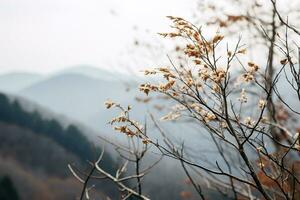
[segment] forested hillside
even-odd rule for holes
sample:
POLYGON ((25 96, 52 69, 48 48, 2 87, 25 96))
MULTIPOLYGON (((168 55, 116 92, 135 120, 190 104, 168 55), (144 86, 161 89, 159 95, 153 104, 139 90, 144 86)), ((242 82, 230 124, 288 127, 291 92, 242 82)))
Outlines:
MULTIPOLYGON (((0 190, 0 197, 8 199, 14 199, 18 198, 23 199, 74 199, 80 195, 81 186, 68 170, 67 165, 70 163, 74 163, 79 167, 84 169, 88 167, 87 160, 95 160, 101 150, 88 140, 80 129, 74 125, 69 125, 66 129, 56 119, 43 119, 42 115, 38 112, 26 112, 17 100, 11 102, 4 94, 0 94, 0 173, 1 185, 5 184, 4 190, 0 190), (17 192, 10 192, 15 188, 17 192)), ((114 189, 112 185, 101 182, 97 187, 97 193, 110 196, 114 194, 114 189)), ((116 165, 107 153, 103 164, 108 170, 113 171, 116 165)))

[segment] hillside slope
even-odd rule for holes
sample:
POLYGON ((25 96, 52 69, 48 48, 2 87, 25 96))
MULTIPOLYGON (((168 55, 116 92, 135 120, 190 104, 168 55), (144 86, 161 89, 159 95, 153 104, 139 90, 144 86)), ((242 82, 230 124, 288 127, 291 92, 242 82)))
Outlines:
MULTIPOLYGON (((64 129, 61 124, 54 119, 43 119, 38 112, 28 112, 23 109, 18 101, 11 102, 4 94, 0 94, 0 177, 9 177, 15 186, 21 199, 75 199, 81 192, 81 186, 67 169, 67 164, 74 163, 78 166, 86 166, 86 160, 93 160, 98 155, 99 151, 83 134, 75 125, 70 125, 64 129)), ((101 197, 105 195, 113 196, 115 190, 113 186, 102 181, 97 190, 97 195, 101 197)), ((113 171, 116 165, 110 157, 106 155, 103 164, 108 170, 113 171)))

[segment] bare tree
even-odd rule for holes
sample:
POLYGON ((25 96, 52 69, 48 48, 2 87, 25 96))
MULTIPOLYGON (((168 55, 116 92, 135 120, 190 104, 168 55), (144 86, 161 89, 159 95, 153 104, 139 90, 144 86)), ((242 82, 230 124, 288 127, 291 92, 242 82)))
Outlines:
MULTIPOLYGON (((126 145, 108 140, 105 137, 99 136, 99 139, 113 146, 115 150, 119 155, 123 162, 113 175, 110 173, 100 165, 103 158, 104 150, 102 152, 97 161, 89 162, 91 168, 89 172, 85 173, 78 169, 74 166, 70 165, 68 167, 76 179, 83 184, 83 187, 81 195, 80 200, 84 199, 84 195, 89 200, 89 191, 95 186, 88 187, 88 183, 90 179, 108 179, 117 185, 120 191, 121 199, 128 199, 133 196, 139 199, 147 200, 150 198, 143 194, 142 188, 143 188, 142 182, 146 174, 148 174, 154 166, 155 167, 162 159, 162 155, 155 161, 145 166, 142 166, 144 160, 150 149, 148 141, 142 138, 136 137, 132 137, 137 134, 132 132, 124 127, 115 127, 116 130, 120 131, 124 131, 128 137, 128 145, 126 145), (128 171, 128 167, 132 166, 134 168, 133 172, 128 171)), ((136 126, 138 131, 143 132, 146 136, 146 123, 143 128, 136 122, 130 120, 129 115, 130 108, 129 105, 126 109, 119 105, 114 104, 114 106, 119 108, 122 112, 122 113, 119 117, 112 119, 111 123, 112 125, 117 122, 131 122, 132 126, 136 126)), ((107 107, 113 106, 109 103, 107 103, 107 107)))
MULTIPOLYGON (((252 1, 238 0, 229 0, 224 2, 224 4, 216 1, 210 1, 203 3, 199 3, 200 15, 195 15, 201 20, 207 15, 205 19, 208 26, 216 26, 222 30, 226 36, 235 37, 239 35, 246 35, 248 48, 250 52, 256 52, 251 55, 251 57, 263 54, 267 56, 263 61, 265 77, 265 83, 267 88, 271 88, 277 68, 274 62, 278 62, 280 57, 278 48, 276 48, 276 43, 280 41, 279 35, 285 33, 286 23, 282 16, 286 16, 288 15, 293 16, 291 20, 299 25, 299 18, 297 4, 299 8, 299 2, 293 1, 288 1, 292 6, 287 6, 287 2, 278 0, 266 1, 262 1, 256 0, 252 1), (279 11, 278 4, 285 9, 279 11), (280 11, 282 13, 278 15, 280 11)), ((273 90, 270 90, 270 98, 267 104, 268 117, 276 123, 275 109, 276 109, 273 96, 273 90)), ((272 126, 274 137, 281 139, 281 131, 272 126)), ((288 42, 292 42, 291 38, 288 42)))
MULTIPOLYGON (((204 164, 200 164, 201 157, 192 157, 186 147, 175 143, 169 139, 166 133, 160 129, 162 135, 164 139, 162 143, 152 140, 141 130, 127 119, 117 121, 126 124, 115 129, 126 134, 130 133, 156 146, 163 155, 179 160, 187 175, 201 198, 205 198, 200 185, 194 180, 196 174, 200 175, 220 191, 227 187, 235 199, 241 198, 288 199, 295 199, 299 194, 299 178, 294 169, 298 167, 297 158, 299 134, 294 134, 289 128, 269 118, 266 112, 268 104, 272 97, 272 92, 276 90, 277 83, 284 69, 287 62, 281 62, 281 66, 274 76, 270 85, 266 84, 267 76, 256 63, 250 62, 243 63, 240 58, 246 52, 239 39, 233 50, 227 48, 225 56, 219 53, 224 36, 217 34, 211 38, 204 37, 201 30, 189 22, 179 17, 169 17, 173 23, 174 32, 160 34, 165 37, 184 38, 188 41, 183 53, 190 59, 194 61, 194 66, 178 66, 170 59, 171 66, 158 68, 144 71, 146 75, 162 75, 167 82, 158 85, 149 83, 140 85, 140 90, 147 94, 151 92, 161 93, 177 103, 169 114, 161 119, 166 120, 177 120, 181 118, 189 118, 204 128, 211 136, 217 150, 224 162, 217 161, 204 164), (286 138, 279 140, 272 134, 273 126, 283 132, 286 138), (271 141, 280 149, 274 150, 271 146, 267 146, 271 141), (249 111, 247 105, 256 110, 254 113, 249 111), (192 177, 187 167, 195 171, 192 177), (203 173, 208 173, 204 177, 203 173)), ((274 115, 276 116, 285 110, 279 108, 274 115)))
MULTIPOLYGON (((180 164, 195 190, 201 199, 206 199, 205 188, 212 188, 222 194, 235 199, 300 199, 300 177, 299 170, 300 140, 298 123, 300 113, 298 109, 287 100, 284 93, 277 88, 283 76, 288 84, 285 90, 294 91, 298 98, 294 102, 299 108, 300 98, 300 70, 294 55, 298 45, 291 46, 295 37, 299 38, 299 30, 288 21, 283 18, 274 0, 270 0, 271 16, 270 21, 262 19, 257 13, 248 11, 245 15, 227 15, 227 21, 215 20, 222 26, 228 26, 239 21, 246 20, 258 34, 267 45, 266 67, 262 67, 250 60, 245 56, 247 48, 241 42, 241 36, 233 47, 229 47, 226 37, 220 31, 212 36, 204 36, 205 26, 199 27, 182 18, 170 16, 173 32, 159 34, 165 37, 179 39, 184 44, 184 48, 177 50, 186 60, 186 64, 180 64, 168 57, 171 65, 145 70, 145 75, 151 75, 164 78, 164 83, 159 84, 150 82, 140 85, 139 89, 147 95, 151 93, 157 93, 167 97, 169 101, 167 105, 174 104, 171 108, 171 112, 161 118, 161 121, 175 121, 186 120, 200 127, 201 133, 210 137, 215 154, 208 159, 201 155, 195 155, 190 147, 183 143, 179 143, 171 138, 169 133, 160 126, 160 121, 150 114, 153 123, 162 136, 161 140, 152 139, 145 126, 130 118, 131 107, 124 108, 117 103, 110 101, 106 102, 107 109, 116 108, 120 110, 121 114, 110 121, 115 130, 128 136, 131 142, 130 146, 125 147, 106 141, 116 148, 120 155, 125 161, 115 175, 111 175, 101 168, 100 163, 101 158, 97 161, 92 163, 92 172, 81 178, 71 166, 70 168, 76 178, 83 183, 85 193, 89 190, 86 186, 94 171, 111 180, 118 185, 125 199, 129 196, 135 196, 144 199, 151 198, 144 195, 142 191, 142 179, 160 159, 145 170, 140 170, 140 163, 147 152, 149 146, 153 146, 163 156, 173 158, 180 164), (134 163, 135 169, 135 175, 124 175, 125 169, 128 163, 134 163), (136 180, 136 186, 132 187, 128 186, 126 180, 136 180), (274 58, 275 52, 280 52, 282 59, 278 61, 274 58), (285 27, 283 34, 278 34, 278 29, 285 27), (142 144, 141 149, 135 144, 142 144)), ((260 4, 254 5, 259 8, 260 4)))

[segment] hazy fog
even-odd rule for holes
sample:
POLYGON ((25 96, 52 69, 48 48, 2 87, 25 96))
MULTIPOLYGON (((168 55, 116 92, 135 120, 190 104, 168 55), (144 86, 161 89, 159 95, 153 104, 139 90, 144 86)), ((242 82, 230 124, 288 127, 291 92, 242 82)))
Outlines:
POLYGON ((132 45, 136 39, 146 41, 154 41, 156 33, 168 28, 168 24, 165 15, 190 16, 189 10, 196 1, 164 0, 165 1, 155 0, 150 1, 142 0, 130 0, 126 1, 118 0, 31 0, 2 0, 0 3, 0 21, 1 25, 0 40, 0 74, 13 71, 20 71, 44 73, 54 72, 66 67, 81 64, 88 64, 103 68, 121 71, 129 67, 134 68, 141 65, 135 60, 136 55, 132 52, 128 53, 131 49, 132 45))

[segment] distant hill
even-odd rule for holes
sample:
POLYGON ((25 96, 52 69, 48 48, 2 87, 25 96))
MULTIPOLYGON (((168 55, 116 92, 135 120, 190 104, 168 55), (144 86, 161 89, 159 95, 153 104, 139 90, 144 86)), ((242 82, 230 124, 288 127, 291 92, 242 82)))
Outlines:
MULTIPOLYGON (((2 93, 0 96, 0 177, 8 177, 13 183, 22 199, 75 199, 79 194, 82 186, 76 181, 67 168, 67 163, 76 163, 77 166, 86 166, 86 160, 95 160, 100 151, 87 139, 79 128, 74 125, 70 125, 65 128, 55 119, 44 119, 39 112, 31 112, 25 111, 17 100, 12 101, 2 93)), ((110 195, 114 195, 114 187, 110 184, 106 184, 102 182, 99 186, 101 186, 101 190, 97 190, 99 196, 103 196, 99 191, 110 195)), ((103 166, 112 173, 115 169, 115 163, 107 154, 103 161, 103 166)))
POLYGON ((105 127, 102 132, 108 131, 107 130, 105 124, 112 115, 106 112, 103 105, 103 102, 110 98, 125 104, 134 103, 134 99, 138 92, 137 88, 139 83, 142 82, 140 76, 125 74, 118 72, 114 72, 96 67, 87 65, 79 65, 77 66, 69 67, 53 74, 41 76, 37 74, 23 73, 6 74, 0 75, 0 91, 27 99, 36 103, 56 113, 64 115, 70 118, 83 123, 97 130, 101 127, 105 127))
POLYGON ((138 77, 133 77, 129 75, 117 72, 110 71, 102 69, 101 68, 87 65, 76 65, 78 66, 73 66, 65 69, 54 74, 52 75, 55 76, 69 74, 74 74, 83 75, 89 77, 98 79, 106 81, 118 81, 122 80, 124 81, 132 79, 131 80, 138 77))
POLYGON ((101 80, 108 81, 137 81, 141 78, 132 74, 126 74, 118 72, 102 69, 98 67, 87 65, 75 65, 77 66, 72 66, 59 71, 52 74, 44 75, 35 73, 23 72, 13 72, 2 74, 0 74, 0 91, 8 93, 16 93, 25 88, 29 87, 34 84, 42 81, 45 79, 62 75, 74 74, 77 75, 83 75, 87 77, 94 78, 101 80))
MULTIPOLYGON (((137 89, 142 80, 138 82, 134 80, 125 81, 121 80, 111 80, 109 81, 80 74, 62 73, 43 80, 24 89, 17 94, 55 112, 63 114, 69 118, 76 120, 91 128, 99 134, 102 134, 107 137, 119 138, 119 136, 111 133, 114 132, 108 122, 119 113, 114 110, 107 110, 104 105, 105 100, 111 99, 123 105, 134 105, 131 113, 131 117, 142 122, 143 122, 149 109, 158 119, 170 111, 166 109, 161 110, 163 105, 166 105, 166 101, 159 99, 155 99, 150 96, 153 100, 146 104, 137 102, 136 98, 145 99, 147 97, 137 89)), ((198 134, 198 130, 193 128, 182 123, 175 126, 168 126, 168 130, 172 131, 172 136, 177 136, 181 135, 180 138, 185 138, 192 137, 192 134, 198 134), (180 133, 184 129, 189 132, 188 136, 180 133)), ((153 128, 153 123, 148 123, 148 127, 152 125, 153 128)), ((209 146, 208 143, 203 142, 205 146, 209 146)), ((155 135, 159 138, 159 133, 155 135)), ((150 132, 154 133, 155 129, 150 132)), ((194 143, 196 141, 189 141, 194 143)))
POLYGON ((31 85, 38 82, 38 81, 42 80, 43 76, 38 74, 28 73, 7 73, 9 74, 4 74, 0 75, 0 91, 5 92, 14 93, 18 92, 23 89, 30 86, 31 85))
POLYGON ((136 89, 138 85, 136 82, 130 81, 125 82, 118 80, 104 80, 96 78, 92 78, 88 76, 80 74, 60 74, 32 85, 20 91, 19 95, 35 102, 58 113, 62 113, 72 118, 85 123, 90 126, 99 130, 109 119, 107 113, 104 106, 104 102, 109 98, 113 99, 122 103, 127 104, 132 103, 138 92, 136 89), (106 122, 103 124, 99 124, 99 122, 106 122))

